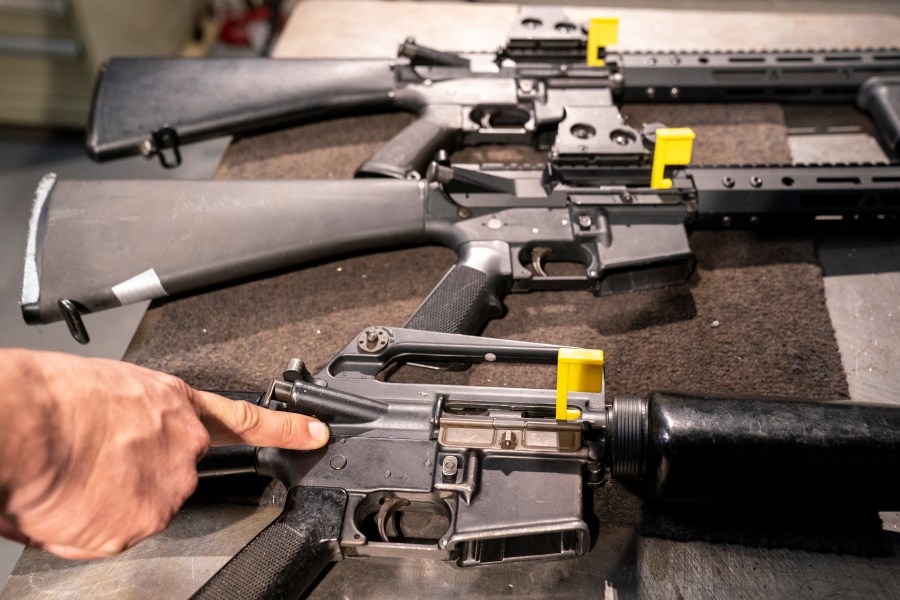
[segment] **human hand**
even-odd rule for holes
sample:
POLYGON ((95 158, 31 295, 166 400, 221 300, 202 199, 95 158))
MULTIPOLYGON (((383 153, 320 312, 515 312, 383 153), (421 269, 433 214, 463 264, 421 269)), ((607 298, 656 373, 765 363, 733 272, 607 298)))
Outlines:
POLYGON ((119 361, 81 358, 64 354, 2 349, 0 359, 0 401, 8 426, 0 445, 0 534, 71 559, 99 558, 114 554, 163 529, 197 484, 196 462, 212 444, 243 443, 303 450, 321 447, 329 439, 326 425, 303 415, 272 411, 191 388, 179 378, 119 361))

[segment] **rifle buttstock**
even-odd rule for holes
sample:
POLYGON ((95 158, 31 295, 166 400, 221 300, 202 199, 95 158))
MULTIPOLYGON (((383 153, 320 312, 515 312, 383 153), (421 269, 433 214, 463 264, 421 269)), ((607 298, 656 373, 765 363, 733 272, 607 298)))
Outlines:
POLYGON ((396 85, 394 72, 389 59, 288 59, 246 58, 242 59, 114 58, 105 65, 96 84, 86 143, 87 154, 95 160, 102 161, 135 154, 153 155, 174 150, 182 144, 281 125, 305 119, 358 113, 391 111, 396 107, 391 95, 396 85))

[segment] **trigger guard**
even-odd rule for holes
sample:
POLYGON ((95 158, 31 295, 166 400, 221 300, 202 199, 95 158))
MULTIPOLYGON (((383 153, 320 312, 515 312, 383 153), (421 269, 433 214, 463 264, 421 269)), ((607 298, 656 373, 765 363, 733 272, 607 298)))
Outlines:
POLYGON ((398 526, 392 522, 398 514, 405 511, 427 513, 441 515, 450 520, 451 513, 445 504, 441 503, 418 502, 414 503, 406 498, 390 497, 385 497, 382 503, 377 516, 377 528, 382 541, 387 543, 404 541, 404 537, 398 526), (394 531, 389 531, 389 524, 393 527, 394 531))

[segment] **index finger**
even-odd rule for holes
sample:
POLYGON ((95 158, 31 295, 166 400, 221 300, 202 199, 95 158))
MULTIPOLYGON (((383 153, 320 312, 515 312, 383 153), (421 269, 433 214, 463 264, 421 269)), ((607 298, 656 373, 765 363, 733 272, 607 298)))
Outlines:
POLYGON ((328 441, 330 434, 328 426, 314 418, 299 414, 265 409, 244 401, 234 401, 210 392, 192 390, 192 401, 197 408, 199 417, 209 432, 212 445, 224 445, 238 443, 259 446, 279 447, 287 449, 308 450, 321 447, 328 441))

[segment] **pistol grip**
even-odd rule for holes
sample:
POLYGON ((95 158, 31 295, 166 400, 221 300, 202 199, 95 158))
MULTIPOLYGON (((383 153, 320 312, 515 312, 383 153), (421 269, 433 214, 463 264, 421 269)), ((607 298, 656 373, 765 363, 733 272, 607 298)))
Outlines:
POLYGON ((438 332, 477 335, 488 321, 503 316, 505 309, 502 300, 508 291, 511 283, 508 247, 504 244, 486 246, 472 243, 466 246, 459 261, 448 271, 405 325, 405 328, 438 332))
POLYGON ((457 145, 459 129, 428 118, 424 115, 412 123, 390 140, 356 171, 355 177, 388 177, 412 179, 419 179, 440 149, 451 150, 457 145))
POLYGON ((857 105, 862 109, 868 112, 877 125, 886 143, 894 153, 900 153, 900 76, 878 76, 872 77, 861 85, 857 99, 857 105))
POLYGON ((298 598, 329 563, 340 558, 339 541, 347 498, 346 491, 334 488, 293 488, 289 492, 283 513, 247 544, 191 598, 198 600, 235 599, 298 598))

